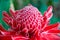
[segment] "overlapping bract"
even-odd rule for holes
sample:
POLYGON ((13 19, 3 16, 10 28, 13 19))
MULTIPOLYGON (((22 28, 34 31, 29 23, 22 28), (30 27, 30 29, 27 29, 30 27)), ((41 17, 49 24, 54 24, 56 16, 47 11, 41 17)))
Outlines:
POLYGON ((3 13, 3 17, 4 15, 3 20, 11 27, 7 30, 5 30, 2 26, 1 24, 0 27, 0 40, 60 40, 60 36, 56 35, 59 33, 60 33, 60 29, 59 31, 58 28, 60 24, 58 23, 53 24, 49 24, 50 18, 51 18, 53 14, 52 13, 52 6, 49 6, 47 10, 46 12, 45 10, 43 17, 42 14, 38 11, 39 10, 31 5, 30 5, 28 6, 27 6, 20 10, 14 11, 11 9, 10 10, 10 14, 12 15, 8 15, 8 13, 4 12, 3 13))

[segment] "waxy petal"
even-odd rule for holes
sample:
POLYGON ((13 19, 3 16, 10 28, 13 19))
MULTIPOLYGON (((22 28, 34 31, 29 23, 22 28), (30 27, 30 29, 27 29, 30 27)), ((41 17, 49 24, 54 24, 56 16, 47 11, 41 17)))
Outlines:
POLYGON ((11 15, 13 15, 11 16, 15 18, 15 11, 10 8, 10 10, 9 10, 11 15))
POLYGON ((60 33, 60 30, 49 30, 48 33, 60 33))
POLYGON ((52 13, 52 6, 49 6, 47 10, 44 14, 44 18, 47 18, 45 19, 49 21, 53 14, 52 13))
POLYGON ((53 24, 49 25, 42 30, 47 31, 48 31, 55 28, 59 28, 58 27, 60 24, 58 23, 53 24))

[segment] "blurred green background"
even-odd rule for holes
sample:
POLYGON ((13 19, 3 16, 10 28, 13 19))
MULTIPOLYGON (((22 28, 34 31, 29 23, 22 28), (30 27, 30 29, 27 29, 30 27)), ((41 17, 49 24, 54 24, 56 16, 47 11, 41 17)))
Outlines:
POLYGON ((2 11, 7 11, 9 14, 9 8, 13 8, 14 10, 18 10, 24 7, 25 6, 29 5, 27 4, 31 4, 36 7, 37 7, 42 14, 44 13, 45 10, 46 12, 47 7, 51 5, 53 6, 53 14, 54 14, 50 21, 51 24, 58 22, 60 22, 60 0, 0 0, 0 22, 4 27, 4 28, 8 29, 10 27, 1 19, 3 18, 2 13, 2 11))

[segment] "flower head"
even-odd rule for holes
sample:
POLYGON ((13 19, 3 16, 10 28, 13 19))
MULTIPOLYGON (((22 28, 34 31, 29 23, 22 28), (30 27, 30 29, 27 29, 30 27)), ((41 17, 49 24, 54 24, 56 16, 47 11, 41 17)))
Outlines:
POLYGON ((52 13, 52 6, 49 6, 47 10, 47 11, 44 12, 44 15, 41 14, 36 7, 33 7, 32 5, 28 5, 30 6, 27 6, 20 10, 14 11, 11 9, 10 10, 10 14, 9 16, 7 12, 3 12, 3 17, 4 15, 3 20, 11 27, 7 30, 6 31, 3 27, 2 29, 2 25, 0 25, 0 40, 60 40, 60 36, 56 35, 59 33, 60 33, 60 30, 58 30, 59 23, 51 24, 49 24, 50 18, 51 18, 53 14, 52 13))

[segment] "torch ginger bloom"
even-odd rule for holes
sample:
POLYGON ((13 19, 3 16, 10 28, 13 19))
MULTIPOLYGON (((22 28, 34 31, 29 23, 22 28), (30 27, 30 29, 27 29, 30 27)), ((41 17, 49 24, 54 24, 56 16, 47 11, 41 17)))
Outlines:
POLYGON ((14 11, 11 9, 10 8, 10 12, 11 16, 10 14, 9 16, 7 12, 3 12, 3 17, 4 15, 3 20, 11 27, 7 30, 5 30, 2 26, 1 24, 0 27, 0 40, 60 40, 60 36, 56 35, 59 33, 60 33, 60 30, 58 30, 59 24, 60 23, 50 24, 49 25, 50 18, 51 18, 53 14, 52 13, 52 6, 49 6, 47 10, 47 11, 44 12, 44 15, 41 14, 36 7, 31 6, 33 5, 28 5, 30 6, 27 6, 20 10, 14 11))

